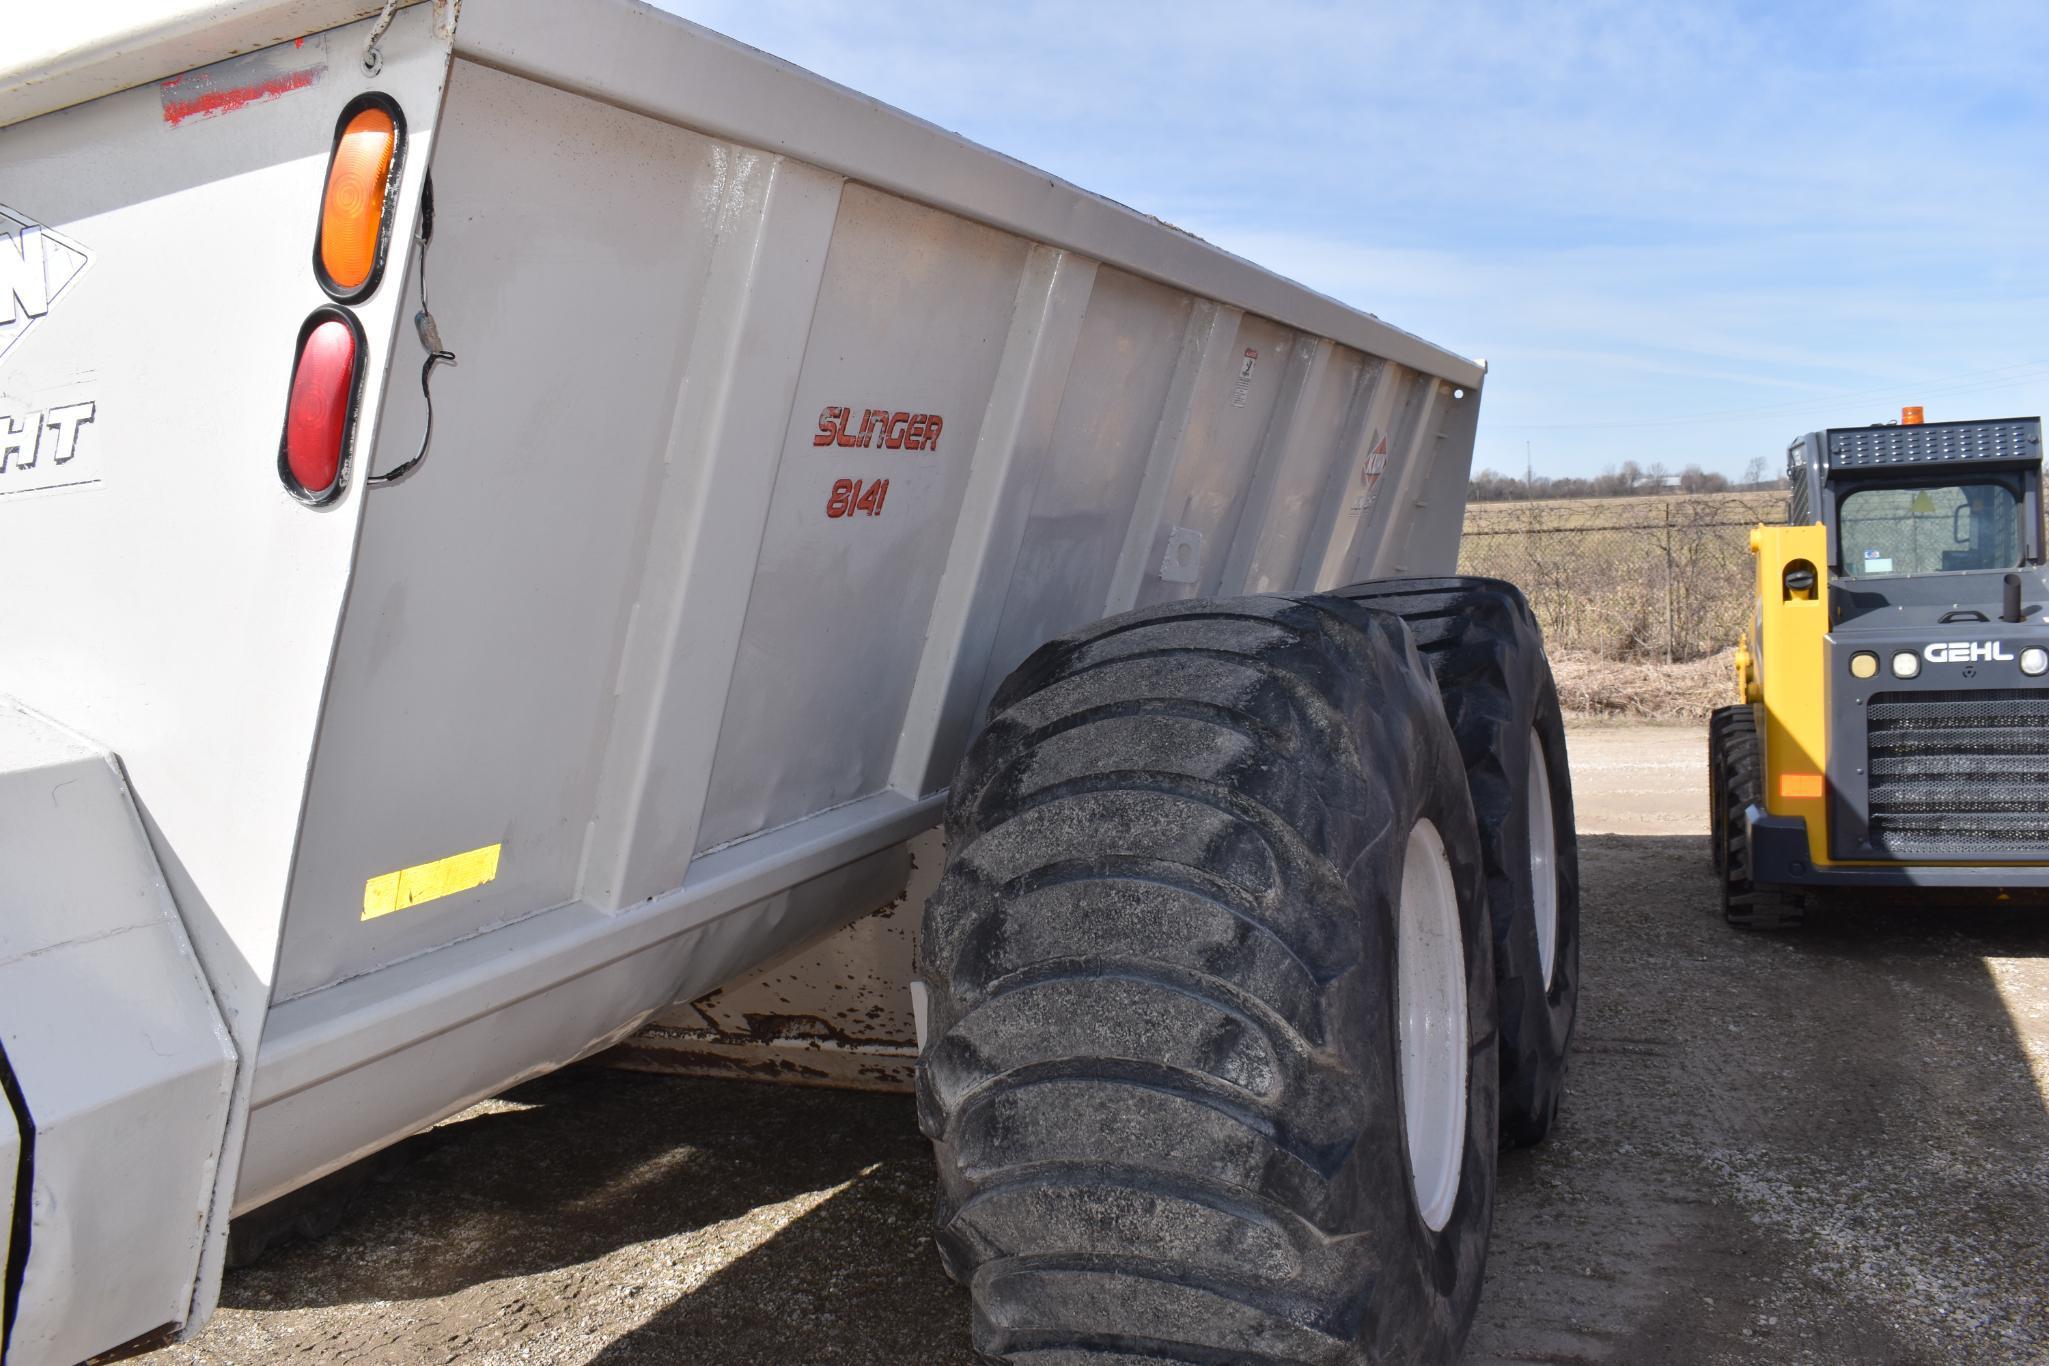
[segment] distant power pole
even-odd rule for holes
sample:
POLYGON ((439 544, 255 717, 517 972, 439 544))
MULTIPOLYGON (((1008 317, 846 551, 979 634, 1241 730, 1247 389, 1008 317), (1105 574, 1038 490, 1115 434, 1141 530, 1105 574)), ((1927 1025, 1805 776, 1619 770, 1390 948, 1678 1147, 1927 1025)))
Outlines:
POLYGON ((1526 498, 1533 498, 1534 494, 1533 485, 1533 466, 1531 452, 1531 441, 1526 440, 1526 473, 1525 478, 1526 498))

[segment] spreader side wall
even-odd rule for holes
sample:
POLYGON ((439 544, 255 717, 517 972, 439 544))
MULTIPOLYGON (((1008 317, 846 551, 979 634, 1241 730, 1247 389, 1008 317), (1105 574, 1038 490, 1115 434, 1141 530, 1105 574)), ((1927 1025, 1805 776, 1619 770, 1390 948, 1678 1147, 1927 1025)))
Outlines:
MULTIPOLYGON (((1138 604, 1210 593, 1327 587, 1392 543, 1414 570, 1451 569, 1456 537, 1409 538, 1414 509, 1467 462, 1482 369, 1127 211, 669 17, 628 5, 551 6, 504 0, 463 13, 433 167, 436 219, 425 279, 442 340, 459 358, 433 374, 433 443, 417 473, 369 501, 319 737, 238 1201, 257 1204, 517 1078, 568 1061, 874 907, 870 874, 936 818, 942 792, 996 681, 1046 637, 1138 604)), ((426 428, 414 350, 390 382, 379 439, 388 467, 426 428)))
MULTIPOLYGON (((624 646, 649 556, 652 516, 668 469, 670 428, 701 321, 713 245, 751 171, 732 146, 460 60, 453 65, 435 165, 436 232, 427 252, 427 288, 443 341, 458 359, 433 373, 434 438, 418 473, 373 497, 365 511, 362 548, 336 655, 276 994, 282 1000, 576 898, 624 646), (364 919, 369 879, 493 844, 500 846, 495 881, 421 907, 364 919)), ((416 346, 393 382, 380 443, 396 461, 418 444, 425 420, 416 346)), ((418 309, 418 274, 404 282, 406 313, 418 309)), ((723 585, 744 600, 745 579, 723 585)))

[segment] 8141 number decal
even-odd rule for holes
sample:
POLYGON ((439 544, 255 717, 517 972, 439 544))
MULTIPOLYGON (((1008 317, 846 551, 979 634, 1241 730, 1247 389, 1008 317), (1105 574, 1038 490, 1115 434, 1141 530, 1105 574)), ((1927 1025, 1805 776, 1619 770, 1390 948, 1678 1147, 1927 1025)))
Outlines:
POLYGON ((881 514, 891 481, 884 479, 867 481, 865 485, 862 480, 841 478, 833 483, 826 507, 826 515, 830 518, 852 517, 858 514, 876 516, 881 514))

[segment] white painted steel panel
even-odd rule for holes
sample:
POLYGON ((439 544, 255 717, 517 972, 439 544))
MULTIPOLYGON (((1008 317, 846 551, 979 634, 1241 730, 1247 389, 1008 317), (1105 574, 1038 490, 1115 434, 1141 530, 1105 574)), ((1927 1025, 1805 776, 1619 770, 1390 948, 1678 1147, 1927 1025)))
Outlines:
POLYGON ((840 180, 781 159, 740 152, 726 191, 700 323, 668 438, 666 469, 641 581, 619 673, 619 710, 606 745, 604 775, 585 859, 584 892, 593 903, 613 910, 675 888, 691 863, 749 596, 737 588, 753 573, 779 467, 760 453, 780 449, 840 195, 840 180))
MULTIPOLYGON (((64 590, 0 595, 0 681, 18 699, 92 735, 122 757, 176 895, 239 1034, 252 1047, 271 973, 313 737, 363 499, 359 478, 337 504, 314 511, 287 497, 274 471, 295 335, 308 311, 327 301, 311 275, 311 241, 337 112, 367 81, 354 64, 330 63, 317 84, 219 116, 169 123, 154 85, 0 131, 0 159, 8 201, 88 248, 92 264, 0 365, 0 411, 13 413, 90 400, 95 417, 81 435, 101 481, 69 492, 0 496, 0 549, 11 576, 64 590)), ((400 34, 378 83, 414 112, 404 194, 409 207, 428 159, 445 60, 415 34, 400 34)), ((358 309, 369 337, 363 423, 377 419, 398 291, 387 289, 358 309)), ((425 25, 424 9, 399 22, 425 25)))
POLYGON ((1044 641, 1106 615, 1124 534, 1133 521, 1147 454, 1160 426, 1194 300, 1123 272, 1099 269, 1064 387, 1057 420, 1041 457, 1042 468, 1023 499, 1030 516, 1000 610, 1000 623, 975 701, 978 715, 1005 675, 1044 641))
MULTIPOLYGON (((22 1138, 11 1105, 0 1103, 0 1222, 0 1228, 12 1229, 17 1176, 22 1152, 22 1138)), ((6 1334, 9 1320, 5 1303, 0 1301, 0 1338, 6 1334)), ((8 1239, 0 1238, 0 1250, 5 1248, 8 1239)), ((27 1192, 18 1192, 26 1199, 27 1192)))
POLYGON ((1390 511, 1384 537, 1365 577, 1452 572, 1463 523, 1469 483, 1470 464, 1479 413, 1477 392, 1441 380, 1434 383, 1435 398, 1428 417, 1428 431, 1418 439, 1403 481, 1404 505, 1390 511))
POLYGON ((1267 319, 1244 316, 1230 345, 1205 358, 1209 382, 1193 415, 1178 458, 1135 606, 1216 594, 1221 590, 1231 542, 1243 511, 1256 460, 1283 383, 1294 335, 1267 319), (1179 528, 1200 538, 1184 561, 1189 577, 1172 581, 1160 572, 1168 550, 1170 530, 1179 528))
POLYGON ((328 30, 378 13, 381 0, 125 0, 96 0, 92 3, 29 3, 11 6, 7 18, 7 46, 0 54, 0 127, 142 84, 160 77, 328 30))
POLYGON ((511 1084, 611 1044, 661 1007, 738 979, 784 949, 832 930, 867 908, 834 888, 861 877, 858 865, 936 824, 940 800, 911 801, 888 792, 696 859, 682 887, 609 915, 583 902, 549 911, 286 1002, 270 1012, 235 1205, 238 1212, 265 1202, 511 1084))
MULTIPOLYGON (((276 994, 279 1000, 574 899, 627 623, 659 485, 673 401, 700 306, 732 150, 685 131, 466 63, 455 64, 434 172, 437 230, 429 251, 429 292, 444 340, 460 359, 434 373, 434 447, 416 475, 370 499, 312 782, 276 994), (504 845, 495 882, 410 911, 361 920, 366 879, 496 842, 504 845)), ((405 361, 379 434, 380 466, 410 456, 424 423, 415 359, 405 361)))
POLYGON ((1440 546, 1410 539, 1412 506, 1423 481, 1418 467, 1437 446, 1436 438, 1445 410, 1450 385, 1432 376, 1398 372, 1384 430, 1388 456, 1384 470, 1368 495, 1354 535, 1350 559, 1337 581, 1341 584, 1397 574, 1449 573, 1456 560, 1456 537, 1440 546))
POLYGON ((701 850, 879 791, 887 784, 915 677, 907 666, 917 660, 1003 349, 1028 244, 966 221, 851 185, 844 194, 780 459, 780 472, 752 588, 699 841, 701 850), (823 408, 940 415, 938 446, 922 450, 814 445, 823 408), (838 480, 889 481, 879 515, 828 516, 831 490, 838 480))
MULTIPOLYGON (((275 470, 294 339, 306 314, 326 301, 311 272, 312 241, 338 111, 371 83, 357 62, 318 60, 319 54, 360 50, 367 25, 291 43, 306 79, 265 99, 245 86, 211 112, 186 116, 169 87, 153 83, 0 130, 0 186, 10 207, 61 233, 91 260, 0 360, 1 427, 61 404, 93 404, 73 459, 99 466, 69 488, 0 496, 0 571, 38 590, 0 595, 0 688, 117 753, 166 883, 240 1057, 235 1100, 214 1128, 223 1177, 203 1238, 189 1323, 202 1322, 217 1290, 225 1233, 225 1198, 242 1145, 246 1097, 278 952, 287 883, 333 641, 354 555, 361 482, 318 511, 292 500, 275 470)), ((424 8, 396 17, 376 84, 409 111, 409 148, 393 212, 409 222, 429 160, 447 58, 424 8)), ((377 422, 399 293, 388 288, 356 308, 365 331, 361 428, 377 422)), ((108 976, 81 999, 118 996, 146 941, 126 934, 80 958, 108 976)), ((106 1205, 93 1218, 137 1220, 136 1243, 156 1236, 147 1205, 106 1205)), ((95 1191, 119 1190, 118 1163, 89 1172, 95 1191)), ((37 969, 34 989, 65 999, 58 974, 37 969)), ((398 235, 387 268, 403 275, 406 237, 398 235)), ((245 67, 214 72, 232 90, 245 67)), ((261 52, 248 69, 277 69, 261 52)), ((186 1213, 179 1236, 200 1236, 186 1213)))
MULTIPOLYGON (((202 1265, 226 1237, 226 1210, 215 1188, 234 1075, 234 1051, 120 775, 105 752, 0 698, 0 984, 0 1042, 34 1125, 34 1184, 18 1195, 29 1204, 28 1255, 7 1359, 11 1366, 64 1366, 159 1327, 202 1321, 212 1299, 202 1265)), ((0 1160, 11 1184, 17 1152, 10 1114, 0 1160)))
POLYGON ((1348 429, 1364 399, 1368 368, 1356 353, 1325 344, 1292 416, 1292 429, 1274 457, 1269 494, 1257 522, 1240 528, 1238 540, 1243 562, 1226 576, 1248 593, 1289 592, 1297 588, 1308 546, 1317 529, 1319 512, 1331 501, 1333 468, 1346 461, 1348 429))
POLYGON ((1040 473, 1097 274, 1096 263, 1040 245, 1030 253, 1019 284, 994 391, 972 455, 969 482, 930 619, 892 779, 898 791, 923 793, 942 789, 973 725, 973 710, 1022 539, 1031 490, 1040 473))

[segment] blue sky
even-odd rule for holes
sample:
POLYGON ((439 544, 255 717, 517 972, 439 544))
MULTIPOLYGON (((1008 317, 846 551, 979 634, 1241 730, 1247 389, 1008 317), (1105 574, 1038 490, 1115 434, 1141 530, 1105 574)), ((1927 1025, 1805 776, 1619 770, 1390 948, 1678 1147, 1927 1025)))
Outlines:
POLYGON ((1737 472, 1806 429, 1884 420, 1919 402, 1931 420, 2044 413, 2049 393, 2049 3, 1780 4, 1561 0, 1553 4, 1121 3, 945 4, 924 0, 663 0, 669 9, 1133 206, 1491 366, 1475 464, 1520 472, 1528 442, 1538 474, 1586 474, 1626 459, 1737 472))

